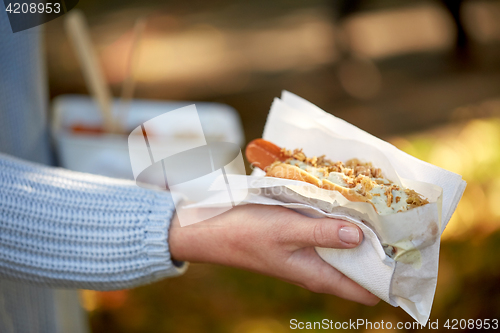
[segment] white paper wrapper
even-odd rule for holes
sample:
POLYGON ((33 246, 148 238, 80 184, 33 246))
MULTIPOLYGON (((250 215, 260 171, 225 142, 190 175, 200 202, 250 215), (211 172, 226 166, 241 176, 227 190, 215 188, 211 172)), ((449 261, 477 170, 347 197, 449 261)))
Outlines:
MULTIPOLYGON (((283 92, 282 98, 274 100, 264 131, 263 138, 288 149, 302 148, 307 157, 325 155, 329 160, 344 161, 355 158, 381 168, 385 177, 400 185, 417 191, 430 200, 429 204, 400 213, 382 216, 377 214, 369 203, 351 202, 336 191, 323 190, 303 182, 258 176, 247 177, 237 176, 231 182, 233 189, 239 186, 251 188, 245 203, 285 206, 309 216, 339 218, 355 223, 364 232, 364 239, 361 245, 354 249, 338 249, 316 248, 317 252, 324 260, 383 300, 394 306, 400 306, 424 326, 429 318, 437 282, 440 236, 458 204, 466 185, 461 176, 421 161, 346 122, 327 113, 299 97, 288 92, 283 92), (397 250, 393 260, 386 255, 382 244, 391 246, 397 250)), ((194 206, 200 207, 215 206, 222 203, 222 199, 215 196, 194 206)), ((222 181, 212 184, 214 190, 226 185, 222 181)))

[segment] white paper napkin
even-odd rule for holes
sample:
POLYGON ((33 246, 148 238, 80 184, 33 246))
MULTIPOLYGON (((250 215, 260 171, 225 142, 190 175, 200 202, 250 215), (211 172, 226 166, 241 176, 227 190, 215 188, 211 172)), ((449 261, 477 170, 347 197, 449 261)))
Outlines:
MULTIPOLYGON (((264 130, 263 138, 280 145, 280 141, 289 141, 292 137, 288 136, 284 137, 280 131, 276 131, 274 127, 280 127, 274 120, 280 121, 281 114, 279 104, 284 104, 289 108, 310 119, 310 121, 321 125, 328 131, 343 137, 373 145, 387 157, 400 177, 438 185, 443 189, 442 226, 443 232, 459 202, 466 187, 466 183, 461 176, 418 159, 398 149, 389 143, 378 138, 339 118, 327 113, 315 105, 300 97, 287 91, 283 91, 281 99, 275 99, 264 130)), ((318 146, 318 154, 321 155, 326 153, 318 146)), ((304 147, 299 141, 297 147, 304 147)), ((286 147, 294 147, 287 144, 286 147)))
MULTIPOLYGON (((284 91, 281 99, 274 99, 264 130, 263 138, 288 149, 303 148, 307 157, 324 155, 331 160, 345 161, 352 158, 368 161, 381 168, 386 178, 415 190, 429 199, 431 203, 406 212, 383 216, 377 215, 369 203, 352 203, 335 191, 322 190, 307 183, 275 178, 241 177, 231 181, 231 185, 251 188, 245 203, 285 206, 312 217, 327 217, 343 219, 358 225, 364 233, 364 241, 355 249, 335 249, 317 248, 317 253, 326 261, 350 278, 383 300, 394 306, 400 306, 424 326, 430 315, 437 280, 440 236, 452 215, 462 195, 466 185, 461 176, 419 160, 399 150, 390 144, 373 136, 350 124, 325 112, 309 102, 291 93, 284 91), (386 256, 381 242, 397 246, 405 256, 395 257, 396 261, 386 256)), ((222 199, 215 197, 197 204, 192 207, 204 207, 218 205, 222 199)), ((213 183, 213 188, 225 186, 224 181, 213 183)))

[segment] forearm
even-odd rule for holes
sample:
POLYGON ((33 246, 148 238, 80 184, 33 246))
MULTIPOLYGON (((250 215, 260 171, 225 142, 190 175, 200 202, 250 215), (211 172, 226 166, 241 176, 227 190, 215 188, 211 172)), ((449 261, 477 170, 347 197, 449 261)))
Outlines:
POLYGON ((170 221, 174 211, 173 203, 169 194, 140 188, 132 182, 90 175, 23 162, 0 154, 0 277, 53 286, 104 290, 128 288, 180 273, 172 264, 167 240, 170 221))

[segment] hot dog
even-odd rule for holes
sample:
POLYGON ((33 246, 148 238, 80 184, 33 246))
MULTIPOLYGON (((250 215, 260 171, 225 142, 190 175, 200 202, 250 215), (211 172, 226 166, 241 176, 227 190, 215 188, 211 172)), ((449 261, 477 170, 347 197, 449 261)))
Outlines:
POLYGON ((292 151, 281 148, 270 142, 263 139, 256 139, 249 143, 246 149, 246 157, 251 164, 265 171, 267 176, 302 181, 312 184, 320 188, 339 192, 350 201, 370 203, 380 215, 385 215, 404 211, 427 204, 427 200, 413 190, 401 187, 384 178, 381 170, 370 163, 363 163, 356 159, 345 162, 332 162, 324 156, 308 158, 300 148, 292 151))
POLYGON ((247 145, 245 153, 248 161, 253 165, 263 170, 264 170, 269 166, 276 161, 280 161, 285 162, 288 158, 284 153, 283 149, 272 143, 266 140, 262 139, 255 139, 247 145))

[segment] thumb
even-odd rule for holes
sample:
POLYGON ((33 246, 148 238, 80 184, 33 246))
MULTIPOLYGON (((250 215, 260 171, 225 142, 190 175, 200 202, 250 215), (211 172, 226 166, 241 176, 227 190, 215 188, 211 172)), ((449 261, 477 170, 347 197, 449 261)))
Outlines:
POLYGON ((353 248, 359 245, 363 238, 363 234, 359 227, 349 222, 341 220, 328 218, 309 218, 306 224, 304 220, 297 224, 295 230, 291 231, 296 234, 289 239, 296 239, 295 244, 301 247, 313 246, 329 248, 353 248))

